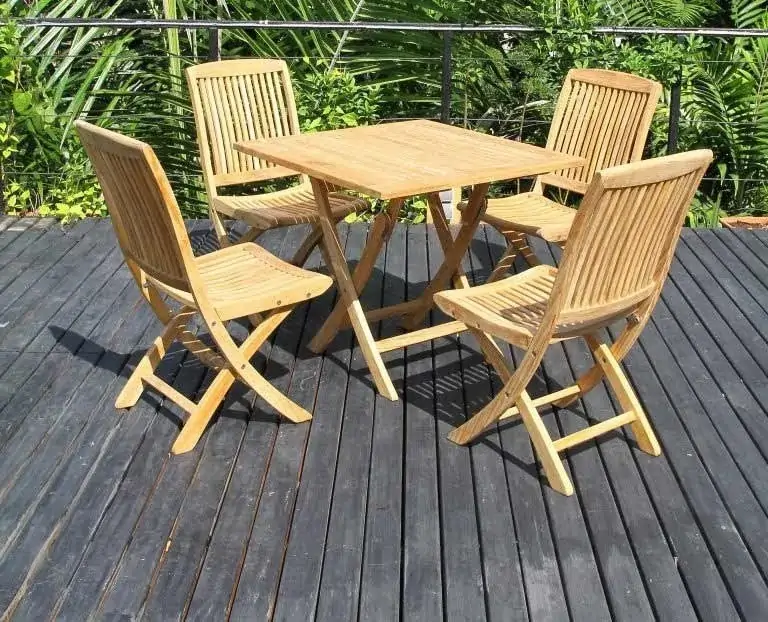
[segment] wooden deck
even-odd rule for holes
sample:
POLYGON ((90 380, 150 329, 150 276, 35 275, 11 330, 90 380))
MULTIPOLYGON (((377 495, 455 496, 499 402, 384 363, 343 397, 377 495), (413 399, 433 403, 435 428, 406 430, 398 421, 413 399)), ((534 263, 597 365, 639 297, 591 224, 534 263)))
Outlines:
MULTIPOLYGON (((258 359, 268 378, 315 414, 310 425, 285 424, 244 390, 236 390, 194 452, 172 458, 168 452, 179 426, 179 413, 149 394, 125 414, 111 406, 130 363, 158 330, 123 266, 108 222, 86 221, 65 232, 55 225, 0 217, 0 558, 0 611, 13 620, 147 619, 158 620, 385 620, 764 620, 768 614, 768 236, 763 232, 685 231, 661 304, 626 366, 664 446, 663 456, 654 459, 638 451, 622 432, 567 454, 577 494, 567 499, 540 483, 527 436, 519 422, 503 425, 467 450, 445 439, 452 426, 486 402, 497 385, 470 338, 444 339, 385 356, 403 399, 395 403, 376 396, 349 332, 340 335, 324 357, 311 356, 304 346, 332 307, 332 293, 293 313, 258 359)), ((398 227, 363 299, 369 306, 416 295, 440 259, 438 240, 425 226, 398 227)), ((580 343, 550 349, 540 380, 551 388, 569 383, 589 362, 580 343)), ((604 418, 614 407, 601 387, 572 410, 546 416, 547 425, 566 434, 584 425, 584 417, 604 418)), ((163 372, 179 390, 195 394, 207 380, 204 368, 177 350, 166 359, 163 372)), ((503 248, 491 230, 480 230, 466 268, 480 279, 503 248)), ((302 230, 272 232, 262 241, 271 251, 290 257, 302 230)), ((345 230, 347 256, 358 257, 367 229, 358 225, 345 230)), ((195 248, 202 253, 214 245, 207 222, 191 223, 195 248)), ((381 328, 394 335, 394 323, 381 328)))

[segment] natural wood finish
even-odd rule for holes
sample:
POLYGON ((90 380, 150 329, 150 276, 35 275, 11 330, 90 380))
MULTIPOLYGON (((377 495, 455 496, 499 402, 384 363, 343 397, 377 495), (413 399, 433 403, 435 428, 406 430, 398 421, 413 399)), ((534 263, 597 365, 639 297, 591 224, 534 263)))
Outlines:
MULTIPOLYGON (((443 210, 437 193, 431 193, 427 195, 429 211, 433 214, 433 222, 444 254, 449 257, 453 251, 454 242, 450 227, 443 210)), ((486 358, 505 382, 509 378, 510 372, 503 355, 493 338, 481 331, 468 326, 468 329, 477 340, 486 358)), ((460 265, 459 264, 453 278, 453 284, 456 289, 469 289, 469 282, 460 265)))
POLYGON ((377 349, 381 352, 385 352, 406 347, 427 341, 451 335, 456 335, 468 329, 463 322, 453 321, 405 333, 382 339, 376 342, 377 349))
MULTIPOLYGON (((433 305, 432 295, 449 286, 467 288, 468 283, 460 264, 471 242, 485 204, 485 195, 490 181, 533 175, 584 164, 581 158, 428 121, 403 122, 236 143, 235 148, 252 157, 266 160, 310 176, 323 236, 321 247, 339 288, 340 298, 335 309, 309 345, 313 352, 323 351, 349 319, 378 390, 389 399, 396 399, 396 393, 381 359, 381 352, 435 338, 453 331, 453 327, 435 327, 375 343, 368 322, 399 314, 406 315, 402 324, 408 331, 419 327, 433 305), (425 194, 446 259, 419 299, 384 309, 363 312, 358 296, 369 279, 377 257, 390 235, 403 198, 416 194, 425 194), (388 208, 376 218, 363 253, 352 277, 349 273, 335 228, 329 185, 339 185, 389 200, 388 208), (438 192, 459 183, 473 186, 469 207, 463 217, 454 239, 440 204, 438 192)), ((492 338, 471 327, 488 359, 502 377, 510 375, 503 357, 492 338)))
POLYGON ((406 317, 401 326, 408 330, 413 330, 425 320, 429 310, 433 305, 433 295, 445 288, 454 275, 460 275, 460 264, 470 245, 481 216, 486 206, 486 195, 489 183, 480 183, 474 186, 458 232, 449 252, 446 253, 442 264, 420 297, 420 303, 413 312, 406 317))
MULTIPOLYGON (((357 295, 361 294, 362 289, 369 279, 375 265, 376 260, 381 250, 390 237, 396 223, 398 215, 403 203, 403 198, 390 200, 385 210, 377 215, 371 228, 368 241, 352 276, 352 282, 357 295)), ((338 332, 343 323, 342 321, 345 315, 344 300, 339 300, 334 309, 312 340, 309 345, 310 350, 316 353, 323 352, 338 332)))
MULTIPOLYGON (((245 140, 260 140, 298 134, 300 130, 290 75, 285 61, 276 59, 241 59, 206 63, 188 68, 186 72, 196 125, 202 170, 209 201, 209 212, 223 247, 229 244, 221 215, 241 220, 258 231, 301 223, 318 224, 318 216, 308 178, 301 176, 299 185, 281 191, 242 196, 219 195, 219 189, 226 186, 246 184, 299 175, 296 171, 234 150, 234 142, 245 140)), ((329 196, 335 221, 367 207, 366 202, 343 193, 334 193, 329 196)))
POLYGON ((620 427, 631 424, 637 419, 636 412, 630 411, 615 416, 563 437, 553 441, 553 447, 558 452, 576 446, 620 427))
POLYGON ((248 361, 295 305, 324 293, 333 282, 329 277, 292 266, 250 242, 223 249, 198 258, 194 257, 179 209, 167 179, 152 149, 146 144, 84 122, 77 122, 76 127, 100 182, 121 250, 142 294, 164 326, 163 331, 137 365, 116 401, 116 408, 129 408, 137 402, 146 385, 153 387, 188 413, 189 417, 173 447, 174 454, 189 451, 194 447, 233 382, 239 379, 261 396, 282 415, 295 422, 306 421, 312 416, 275 389, 248 361), (197 405, 155 375, 154 371, 172 343, 177 340, 218 373, 197 405), (235 344, 225 327, 226 320, 248 316, 252 317, 269 312, 240 346, 235 344), (196 314, 201 315, 218 352, 201 341, 186 328, 196 314), (181 304, 181 310, 173 312, 163 299, 163 294, 181 304))
POLYGON ((320 221, 324 235, 322 244, 325 249, 326 255, 335 276, 339 294, 345 306, 365 359, 368 364, 375 384, 380 394, 391 400, 397 400, 397 393, 378 350, 358 297, 358 290, 349 271, 334 225, 326 185, 321 181, 312 178, 311 181, 320 214, 320 221))
POLYGON ((513 277, 469 289, 436 293, 435 302, 453 318, 526 349, 525 358, 502 390, 486 407, 450 434, 451 441, 466 444, 515 407, 521 415, 552 487, 568 495, 573 491, 557 456, 557 451, 629 422, 641 449, 655 456, 661 449, 641 406, 619 364, 647 320, 661 292, 687 210, 700 181, 712 160, 712 152, 701 150, 611 168, 596 173, 575 219, 560 267, 538 266, 513 277), (591 432, 582 431, 553 444, 536 411, 537 404, 569 402, 590 389, 603 375, 615 393, 624 413, 611 423, 603 422, 591 432), (577 381, 578 393, 571 387, 533 403, 525 391, 549 344, 574 337, 584 337, 593 354, 599 371, 577 381), (627 320, 628 328, 611 348, 597 340, 595 332, 623 318, 627 320))
POLYGON ((520 243, 520 234, 533 235, 551 242, 566 243, 576 211, 544 196, 544 189, 549 186, 583 195, 597 170, 641 160, 650 125, 663 87, 656 82, 629 74, 599 69, 572 69, 566 77, 556 107, 546 146, 550 149, 582 157, 587 162, 584 167, 563 169, 538 176, 532 191, 505 198, 489 200, 483 220, 496 228, 507 238, 508 246, 490 279, 495 280, 502 276, 517 254, 521 252, 531 266, 539 263, 530 249, 520 243))
POLYGON ((759 230, 768 229, 768 217, 764 216, 729 216, 718 219, 720 223, 724 228, 735 229, 757 229, 759 230))
MULTIPOLYGON (((572 385, 563 389, 553 392, 549 394, 532 399, 533 406, 537 407, 553 403, 560 399, 573 396, 579 396, 583 393, 578 385, 572 385)), ((499 419, 502 420, 520 415, 518 407, 513 407, 504 412, 499 419)))
POLYGON ((458 185, 471 186, 582 166, 585 162, 581 157, 552 151, 518 142, 425 120, 415 120, 261 140, 240 140, 234 146, 243 153, 287 167, 317 178, 379 198, 392 199, 436 192, 458 185))

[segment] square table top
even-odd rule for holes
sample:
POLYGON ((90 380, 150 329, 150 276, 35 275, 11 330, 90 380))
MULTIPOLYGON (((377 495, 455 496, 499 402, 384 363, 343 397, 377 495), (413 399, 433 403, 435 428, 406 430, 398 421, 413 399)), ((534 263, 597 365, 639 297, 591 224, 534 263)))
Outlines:
POLYGON ((415 120, 367 126, 234 143, 237 150, 345 188, 359 191, 370 196, 388 199, 440 191, 450 188, 513 179, 583 166, 586 162, 581 158, 511 140, 426 120, 415 120))

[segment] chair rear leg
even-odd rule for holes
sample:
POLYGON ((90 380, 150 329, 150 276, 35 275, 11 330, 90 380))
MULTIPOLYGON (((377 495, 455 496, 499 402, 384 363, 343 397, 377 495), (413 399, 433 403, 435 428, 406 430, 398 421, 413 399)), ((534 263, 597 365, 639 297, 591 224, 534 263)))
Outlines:
POLYGON ((510 242, 507 246, 501 258, 494 267, 486 282, 488 283, 493 282, 505 277, 511 268, 518 253, 516 246, 510 242))
POLYGON ((487 281, 488 282, 496 281, 505 276, 511 268, 517 255, 521 255, 531 268, 532 267, 542 264, 528 244, 526 234, 515 231, 502 232, 508 245, 507 246, 502 257, 496 264, 487 281))
POLYGON ((274 311, 265 317, 238 348, 220 321, 211 321, 209 328, 228 365, 220 369, 201 399, 191 410, 172 448, 174 454, 184 453, 194 448, 235 380, 239 378, 268 401, 281 414, 294 421, 302 421, 312 418, 310 414, 285 398, 286 404, 278 398, 274 400, 274 393, 284 397, 256 371, 250 363, 250 359, 294 307, 274 311), (250 380, 245 380, 244 376, 248 376, 250 380))
POLYGON ((214 208, 209 208, 209 216, 212 222, 220 247, 221 248, 225 248, 231 245, 227 232, 220 214, 214 208))
POLYGON ((160 362, 173 342, 185 328, 187 322, 194 314, 193 309, 177 313, 166 325, 160 336, 156 338, 148 350, 139 362, 114 402, 117 409, 130 408, 136 404, 144 389, 144 379, 152 375, 160 362))
POLYGON ((602 369, 624 412, 635 413, 635 419, 629 424, 641 450, 653 456, 658 456, 661 452, 661 447, 646 415, 632 387, 611 350, 606 344, 598 342, 591 336, 587 340, 599 365, 602 369))
POLYGON ((508 239, 515 247, 518 253, 523 257, 530 267, 540 266, 541 262, 529 244, 527 235, 516 231, 513 236, 508 237, 508 239))
POLYGON ((322 230, 319 224, 312 225, 312 229, 294 255, 290 260, 291 265, 302 267, 314 249, 320 242, 322 238, 322 230))
POLYGON ((258 238, 265 230, 254 226, 250 226, 246 231, 237 241, 238 244, 243 243, 252 242, 258 238))

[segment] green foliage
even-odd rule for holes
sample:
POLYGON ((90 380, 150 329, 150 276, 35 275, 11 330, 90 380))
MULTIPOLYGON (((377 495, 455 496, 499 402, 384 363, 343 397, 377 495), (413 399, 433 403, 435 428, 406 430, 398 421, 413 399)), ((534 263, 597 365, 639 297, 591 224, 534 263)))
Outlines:
MULTIPOLYGON (((19 30, 7 16, 75 17, 80 16, 198 18, 343 21, 357 21, 523 23, 544 27, 546 35, 457 34, 453 40, 452 118, 467 127, 543 145, 562 78, 572 66, 607 67, 653 77, 668 87, 652 128, 652 139, 647 155, 661 155, 666 150, 669 86, 680 80, 683 98, 679 148, 711 147, 718 158, 688 218, 691 224, 712 226, 721 213, 766 213, 768 184, 757 181, 768 178, 768 40, 596 36, 588 33, 596 25, 768 27, 768 0, 536 0, 478 3, 467 0, 330 0, 321 4, 310 0, 216 0, 165 0, 139 4, 128 0, 11 0, 0 8, 0 189, 7 210, 55 214, 68 218, 104 211, 93 178, 71 127, 78 117, 134 135, 155 147, 187 217, 206 214, 194 130, 183 72, 185 66, 207 59, 210 35, 204 31, 154 32, 125 29, 35 28, 19 30)), ((221 30, 222 56, 282 57, 289 59, 303 131, 348 127, 395 118, 440 116, 442 35, 435 32, 335 32, 323 30, 221 30)), ((412 200, 407 205, 405 218, 416 223, 424 217, 424 201, 412 200)), ((495 192, 524 191, 526 181, 491 190, 495 192)), ((381 208, 373 201, 370 214, 381 208)))
POLYGON ((0 122, 0 185, 5 212, 12 214, 38 213, 42 215, 54 215, 66 221, 93 215, 103 215, 105 210, 98 188, 79 147, 68 133, 72 119, 58 114, 56 95, 38 72, 39 67, 22 53, 22 35, 8 15, 6 7, 5 14, 6 23, 0 30, 0 116, 7 120, 0 122))
POLYGON ((369 124, 377 120, 380 103, 380 88, 376 86, 358 86, 354 75, 338 70, 325 70, 322 64, 312 66, 312 70, 296 79, 297 99, 297 109, 302 131, 307 132, 345 128, 369 124))

